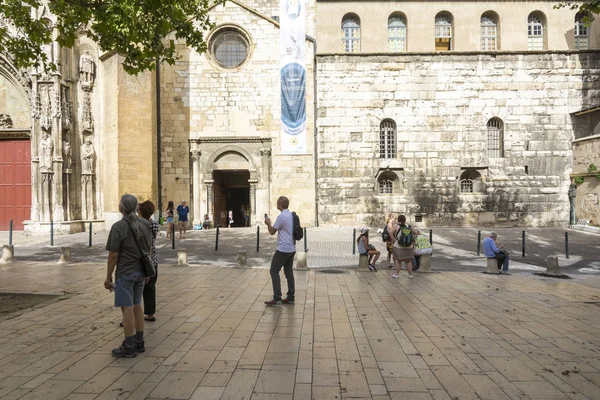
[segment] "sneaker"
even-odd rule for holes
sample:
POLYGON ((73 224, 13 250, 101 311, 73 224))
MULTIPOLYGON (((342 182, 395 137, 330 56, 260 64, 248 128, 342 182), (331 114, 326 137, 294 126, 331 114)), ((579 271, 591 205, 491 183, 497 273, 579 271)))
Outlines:
POLYGON ((145 343, 142 339, 142 341, 139 341, 135 340, 135 342, 136 348, 138 353, 142 353, 145 352, 145 343))
POLYGON ((283 305, 284 304, 294 304, 294 299, 292 298, 291 300, 289 297, 282 300, 283 305))
POLYGON ((371 264, 368 266, 368 267, 370 271, 376 271, 375 266, 371 264))
POLYGON ((399 277, 399 275, 398 274, 394 274, 390 276, 393 278, 396 279, 400 278, 399 277))
POLYGON ((266 301, 264 303, 265 305, 270 306, 279 306, 283 303, 282 302, 281 300, 270 299, 272 300, 266 301))
POLYGON ((124 342, 123 342, 120 347, 117 348, 112 350, 112 354, 114 357, 123 358, 132 358, 136 357, 137 353, 137 347, 134 343, 134 345, 128 345, 124 342))
POLYGON ((390 265, 389 264, 388 269, 395 269, 395 266, 394 265, 390 265))
POLYGON ((409 274, 408 277, 409 279, 413 279, 413 275, 411 274, 409 274))

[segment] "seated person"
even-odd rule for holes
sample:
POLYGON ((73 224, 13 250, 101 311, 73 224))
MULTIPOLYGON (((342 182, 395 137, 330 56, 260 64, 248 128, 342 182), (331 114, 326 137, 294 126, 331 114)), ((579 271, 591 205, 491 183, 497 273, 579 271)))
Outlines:
POLYGON ((503 244, 498 245, 496 242, 497 236, 497 232, 490 232, 489 236, 483 240, 483 245, 485 257, 489 259, 496 259, 498 264, 498 270, 502 269, 502 273, 508 273, 509 259, 509 252, 504 249, 505 245, 503 244))
POLYGON ((203 229, 209 229, 211 225, 211 222, 209 218, 208 214, 205 214, 204 216, 204 220, 202 226, 203 229))
POLYGON ((420 259, 422 255, 432 255, 432 246, 427 236, 423 234, 421 234, 419 230, 416 230, 415 247, 415 258, 414 256, 415 261, 414 266, 415 264, 414 270, 418 270, 420 267, 420 259))
POLYGON ((376 266, 376 262, 380 255, 380 251, 376 250, 375 246, 369 243, 368 233, 369 231, 367 227, 361 228, 361 233, 357 241, 358 250, 360 255, 367 255, 369 258, 369 269, 372 271, 377 271, 376 266))

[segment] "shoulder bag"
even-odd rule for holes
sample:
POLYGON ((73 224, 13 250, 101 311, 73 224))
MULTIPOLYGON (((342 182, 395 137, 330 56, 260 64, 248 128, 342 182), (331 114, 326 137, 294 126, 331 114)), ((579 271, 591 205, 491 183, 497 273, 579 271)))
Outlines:
POLYGON ((152 261, 151 257, 148 253, 144 251, 135 235, 131 226, 128 221, 128 224, 131 232, 138 247, 138 248, 142 254, 142 259, 141 259, 145 276, 149 278, 156 275, 156 270, 152 261))

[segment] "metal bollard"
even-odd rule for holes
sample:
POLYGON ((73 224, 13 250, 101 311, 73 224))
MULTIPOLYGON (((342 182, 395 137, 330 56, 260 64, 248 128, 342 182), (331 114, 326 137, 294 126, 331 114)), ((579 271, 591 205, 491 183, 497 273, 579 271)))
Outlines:
POLYGON ((13 221, 11 218, 10 222, 9 231, 9 246, 12 246, 13 244, 13 221))
POLYGON ((303 232, 304 246, 304 251, 306 254, 307 250, 307 239, 306 228, 303 228, 303 232))
POLYGON ((525 245, 525 231, 522 231, 522 257, 525 257, 526 252, 525 245))
POLYGON ((481 255, 480 254, 481 237, 481 232, 479 229, 478 233, 477 246, 477 256, 481 255))
POLYGON ((90 222, 89 225, 89 243, 88 247, 92 247, 92 222, 90 222))
POLYGON ((175 249, 175 227, 173 223, 172 232, 171 230, 172 238, 172 249, 175 249))
POLYGON ((429 229, 429 240, 431 245, 433 245, 432 234, 432 229, 429 229))
POLYGON ((354 228, 353 231, 353 247, 352 254, 355 255, 356 251, 356 228, 354 228))
POLYGON ((219 225, 217 225, 216 230, 216 238, 215 247, 215 251, 218 251, 219 239, 219 225))
POLYGON ((569 259, 569 247, 568 236, 568 232, 565 232, 565 247, 566 259, 569 259))
POLYGON ((259 252, 260 238, 260 226, 257 226, 257 236, 256 247, 256 251, 259 252))
POLYGON ((50 224, 51 230, 50 235, 51 233, 50 240, 50 245, 53 246, 54 246, 54 234, 53 225, 53 221, 51 221, 50 224))

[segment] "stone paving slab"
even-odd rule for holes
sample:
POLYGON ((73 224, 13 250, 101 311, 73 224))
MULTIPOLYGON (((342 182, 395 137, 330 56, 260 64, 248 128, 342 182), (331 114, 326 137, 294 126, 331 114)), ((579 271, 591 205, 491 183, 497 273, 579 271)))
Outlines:
POLYGON ((146 324, 146 352, 133 359, 114 359, 109 352, 122 341, 121 312, 112 307, 113 297, 102 285, 106 265, 98 263, 52 264, 36 262, 19 262, 0 267, 0 291, 71 294, 62 300, 0 322, 0 397, 4 399, 381 399, 600 399, 600 277, 580 276, 568 281, 538 278, 529 273, 516 273, 509 277, 488 276, 477 272, 445 272, 392 279, 387 271, 369 272, 346 270, 337 276, 316 271, 296 272, 297 288, 296 305, 268 308, 262 302, 271 296, 270 276, 266 268, 239 269, 201 265, 180 268, 164 265, 159 268, 157 322, 146 324))

